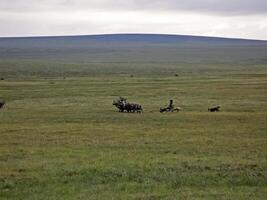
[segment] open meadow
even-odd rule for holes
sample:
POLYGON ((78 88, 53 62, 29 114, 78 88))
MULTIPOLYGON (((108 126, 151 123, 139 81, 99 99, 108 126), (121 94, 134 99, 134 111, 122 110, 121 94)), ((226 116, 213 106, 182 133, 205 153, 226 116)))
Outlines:
POLYGON ((0 111, 0 200, 26 200, 116 199, 180 199, 184 200, 199 199, 203 200, 214 199, 223 200, 252 199, 263 200, 267 199, 267 73, 266 46, 254 47, 215 47, 205 48, 201 53, 190 51, 191 46, 183 51, 180 47, 164 46, 160 52, 148 45, 135 50, 127 52, 124 47, 118 52, 107 57, 102 48, 96 48, 93 58, 85 56, 88 52, 77 53, 70 50, 54 57, 51 49, 43 52, 39 52, 20 47, 16 50, 11 47, 2 48, 0 56, 0 75, 4 80, 0 80, 0 98, 6 99, 6 104, 0 111), (142 114, 118 112, 111 102, 123 95, 130 102, 140 103, 145 110, 142 114), (159 108, 167 105, 170 99, 174 99, 174 104, 181 107, 182 111, 178 113, 159 113, 159 108), (212 113, 208 112, 208 107, 220 104, 222 112, 212 113), (195 59, 190 58, 190 53, 200 56, 195 59), (152 58, 155 62, 145 56, 144 52, 152 58), (98 60, 94 63, 89 63, 90 59, 98 60), (102 56, 105 61, 101 62, 102 56))

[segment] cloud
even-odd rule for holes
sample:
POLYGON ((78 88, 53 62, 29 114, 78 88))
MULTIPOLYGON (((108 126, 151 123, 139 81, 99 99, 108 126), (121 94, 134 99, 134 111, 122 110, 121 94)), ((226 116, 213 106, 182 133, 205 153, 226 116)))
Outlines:
POLYGON ((66 10, 71 10, 75 11, 80 10, 88 11, 93 10, 103 11, 108 10, 116 10, 133 11, 137 10, 150 11, 195 12, 202 13, 208 13, 218 15, 240 15, 267 14, 267 0, 152 0, 154 1, 148 0, 88 0, 38 0, 40 1, 32 0, 1 0, 0 5, 0 9, 5 10, 22 11, 26 12, 31 11, 66 10))
MULTIPOLYGON (((238 15, 263 14, 267 14, 267 1, 263 0, 177 0, 167 0, 163 1, 159 0, 154 0, 154 4, 156 8, 158 8, 181 11, 196 12, 207 13, 219 15, 238 15)), ((149 5, 149 0, 145 0, 146 4, 149 5)))
POLYGON ((52 0, 0 0, 0 36, 18 36, 41 35, 67 35, 88 34, 111 33, 162 33, 177 34, 204 35, 228 37, 263 39, 267 39, 267 0, 152 0, 52 0))

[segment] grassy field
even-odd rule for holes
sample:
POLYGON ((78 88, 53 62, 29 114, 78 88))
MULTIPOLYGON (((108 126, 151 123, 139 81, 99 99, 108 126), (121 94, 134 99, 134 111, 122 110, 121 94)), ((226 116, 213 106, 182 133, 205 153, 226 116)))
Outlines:
MULTIPOLYGON (((0 80, 0 97, 5 98, 8 103, 0 111, 0 199, 28 200, 109 199, 145 199, 149 200, 166 199, 202 200, 213 199, 223 200, 252 199, 263 200, 267 199, 267 69, 264 59, 264 52, 259 51, 262 59, 256 58, 249 64, 231 62, 227 64, 198 62, 193 63, 143 62, 116 63, 109 61, 102 63, 64 62, 58 63, 52 60, 9 58, 0 58, 0 71, 5 80, 0 80), (112 105, 112 101, 119 96, 125 96, 129 101, 143 104, 144 114, 135 114, 119 113, 112 105), (168 104, 169 99, 173 99, 176 106, 182 107, 182 112, 160 114, 158 108, 168 104), (210 105, 222 105, 222 112, 210 114, 207 110, 210 105), (178 77, 173 75, 179 73, 178 77)), ((233 57, 238 61, 238 56, 233 57)))

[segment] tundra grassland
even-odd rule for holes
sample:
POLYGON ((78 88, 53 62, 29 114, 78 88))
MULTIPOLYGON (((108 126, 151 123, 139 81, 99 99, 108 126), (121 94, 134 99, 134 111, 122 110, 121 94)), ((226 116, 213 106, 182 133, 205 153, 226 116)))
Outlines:
POLYGON ((267 199, 267 108, 266 104, 267 94, 267 69, 263 65, 253 72, 244 70, 213 73, 184 73, 177 77, 172 74, 139 75, 131 77, 130 74, 80 77, 26 78, 8 78, 0 82, 0 91, 7 103, 0 113, 0 199, 50 200, 69 199, 260 199, 267 199), (112 105, 112 101, 121 95, 130 101, 142 104, 144 108, 144 114, 119 113, 112 105), (159 107, 167 104, 170 98, 183 109, 180 113, 159 114, 159 107), (222 105, 222 112, 210 114, 207 110, 208 106, 218 104, 222 105))

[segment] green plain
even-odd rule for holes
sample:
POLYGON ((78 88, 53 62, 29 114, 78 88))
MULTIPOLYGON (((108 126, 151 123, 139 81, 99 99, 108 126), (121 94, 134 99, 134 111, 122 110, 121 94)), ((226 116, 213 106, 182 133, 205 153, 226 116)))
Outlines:
POLYGON ((257 50, 263 55, 261 60, 257 58, 247 64, 234 62, 222 63, 191 62, 185 63, 161 61, 154 62, 102 62, 93 63, 78 61, 74 63, 34 58, 29 59, 1 58, 0 63, 0 71, 5 80, 0 80, 0 97, 5 98, 7 103, 0 111, 0 199, 32 200, 105 199, 203 199, 233 200, 242 199, 252 199, 263 200, 267 199, 267 67, 262 50, 257 50), (120 113, 112 105, 112 101, 119 96, 124 96, 131 102, 140 103, 144 109, 144 114, 120 113), (182 107, 181 113, 159 113, 159 107, 167 105, 169 99, 173 99, 176 106, 182 107), (208 106, 221 104, 222 111, 217 113, 208 113, 208 106))

